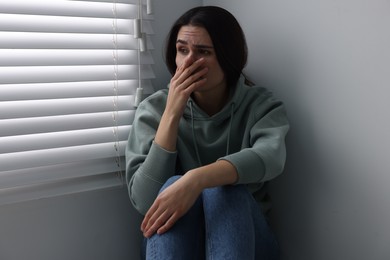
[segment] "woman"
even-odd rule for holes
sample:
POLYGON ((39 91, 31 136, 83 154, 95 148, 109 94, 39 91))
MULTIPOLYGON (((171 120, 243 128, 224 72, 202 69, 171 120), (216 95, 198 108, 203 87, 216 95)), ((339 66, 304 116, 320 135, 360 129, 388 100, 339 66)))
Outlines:
POLYGON ((284 139, 289 127, 283 104, 274 98, 266 89, 248 85, 242 72, 247 60, 247 48, 243 31, 235 18, 223 8, 207 6, 194 8, 188 11, 175 22, 168 36, 166 48, 166 62, 172 76, 168 89, 160 90, 143 101, 137 109, 126 152, 128 185, 130 198, 135 208, 145 216, 141 225, 141 229, 146 239, 146 259, 276 259, 278 250, 275 238, 266 221, 267 201, 264 184, 282 172, 285 160, 285 146, 284 139))

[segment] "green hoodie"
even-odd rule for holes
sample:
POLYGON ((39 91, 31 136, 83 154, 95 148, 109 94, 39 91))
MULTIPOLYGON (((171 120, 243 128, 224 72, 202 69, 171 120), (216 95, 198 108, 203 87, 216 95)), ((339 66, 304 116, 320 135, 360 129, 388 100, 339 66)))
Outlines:
POLYGON ((154 201, 160 189, 167 179, 174 175, 181 175, 194 168, 215 162, 217 160, 227 160, 236 167, 238 174, 238 180, 236 184, 245 184, 266 211, 264 187, 264 183, 274 178, 283 171, 286 156, 285 145, 285 136, 288 131, 289 126, 284 106, 281 102, 273 98, 271 93, 264 88, 246 85, 244 77, 241 77, 235 89, 234 95, 221 111, 211 117, 200 109, 192 99, 189 100, 179 124, 177 147, 176 152, 169 152, 160 147, 153 141, 166 104, 168 89, 160 90, 144 100, 138 107, 129 136, 126 152, 126 177, 131 202, 141 214, 145 214, 154 201))

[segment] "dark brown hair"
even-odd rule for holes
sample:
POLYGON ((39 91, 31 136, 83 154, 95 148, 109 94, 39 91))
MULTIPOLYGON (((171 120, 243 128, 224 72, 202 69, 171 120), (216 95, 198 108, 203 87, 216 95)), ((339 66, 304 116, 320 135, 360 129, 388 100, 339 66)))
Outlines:
POLYGON ((245 36, 241 27, 235 17, 229 12, 222 8, 214 6, 204 6, 202 7, 196 7, 188 11, 181 16, 177 20, 173 25, 168 35, 166 44, 165 55, 165 61, 169 71, 173 76, 176 71, 176 43, 178 33, 182 26, 190 25, 204 28, 208 33, 213 43, 217 58, 226 78, 227 85, 234 88, 247 62, 247 46, 245 36))

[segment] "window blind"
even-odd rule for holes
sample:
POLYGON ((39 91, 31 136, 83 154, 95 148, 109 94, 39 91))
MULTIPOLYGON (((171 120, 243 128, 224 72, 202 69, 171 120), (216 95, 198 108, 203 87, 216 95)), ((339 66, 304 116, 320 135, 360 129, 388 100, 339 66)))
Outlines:
POLYGON ((153 33, 152 24, 153 16, 146 13, 146 1, 128 0, 109 1, 99 0, 70 1, 64 0, 14 0, 0 2, 0 161, 0 204, 87 190, 105 188, 121 185, 124 168, 124 150, 135 111, 134 96, 138 87, 142 86, 145 96, 153 92, 151 80, 154 76, 152 69, 153 60, 151 55, 152 45, 149 37, 153 33), (147 47, 146 51, 139 52, 140 40, 134 37, 134 20, 140 18, 142 22, 142 32, 146 37, 147 47))

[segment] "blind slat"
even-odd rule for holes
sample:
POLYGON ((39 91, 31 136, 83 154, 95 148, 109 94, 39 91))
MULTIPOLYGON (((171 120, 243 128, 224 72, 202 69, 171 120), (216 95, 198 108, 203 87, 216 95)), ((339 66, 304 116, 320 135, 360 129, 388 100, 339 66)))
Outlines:
MULTIPOLYGON (((105 159, 100 159, 83 162, 75 162, 30 168, 26 169, 21 169, 9 171, 2 171, 2 182, 0 182, 0 190, 3 189, 14 188, 20 186, 36 185, 42 183, 51 182, 68 179, 98 175, 114 172, 118 170, 117 164, 112 164, 112 158, 107 158, 105 159), (48 171, 51 175, 46 175, 48 171)), ((124 157, 121 157, 121 165, 125 166, 124 157)))
MULTIPOLYGON (((40 83, 62 82, 85 81, 103 81, 112 80, 115 69, 113 65, 91 65, 89 66, 43 66, 27 67, 23 66, 13 67, 2 67, 0 71, 0 84, 40 83)), ((119 65, 117 69, 118 80, 138 79, 138 65, 119 65)), ((142 79, 149 79, 154 78, 154 74, 150 65, 141 65, 142 75, 141 74, 142 79)))
MULTIPOLYGON (((77 114, 73 115, 67 115, 47 117, 24 118, 5 120, 0 120, 0 137, 16 135, 25 135, 37 133, 48 133, 53 132, 73 130, 94 128, 107 127, 113 126, 112 112, 105 112, 103 113, 77 114)), ((128 111, 121 111, 117 112, 116 123, 118 126, 125 125, 130 125, 133 120, 135 111, 133 109, 128 111)))
MULTIPOLYGON (((61 66, 84 65, 108 65, 112 66, 113 62, 113 54, 121 58, 117 60, 117 65, 124 65, 129 64, 134 65, 138 65, 138 55, 136 50, 119 50, 114 52, 111 50, 66 50, 62 49, 52 50, 38 49, 40 50, 28 49, 2 49, 0 52, 0 67, 3 66, 61 66)), ((152 64, 153 60, 150 52, 143 52, 140 61, 141 64, 152 64)))
MULTIPOLYGON (((0 48, 7 49, 32 49, 30 48, 39 49, 108 49, 112 50, 113 44, 113 35, 109 34, 97 34, 57 33, 22 32, 18 32, 0 31, 0 35, 1 39, 0 44, 0 48)), ((138 39, 135 39, 131 34, 118 34, 115 36, 117 49, 131 49, 133 50, 138 49, 138 39)), ((147 35, 148 49, 154 49, 153 44, 149 36, 147 35)))
POLYGON ((20 186, 7 189, 0 189, 0 205, 22 202, 54 196, 57 196, 71 194, 77 192, 81 192, 118 187, 123 187, 121 179, 117 178, 116 174, 105 174, 95 175, 91 176, 67 179, 59 181, 43 183, 35 185, 20 186))
MULTIPOLYGON (((29 15, 7 14, 0 14, 0 31, 32 32, 75 33, 88 33, 111 34, 113 33, 113 19, 105 18, 63 17, 49 16, 29 15)), ((133 19, 118 19, 116 23, 117 29, 114 31, 119 34, 129 34, 133 35, 133 19)), ((143 26, 143 31, 147 34, 153 34, 152 27, 150 21, 144 21, 143 26)))
MULTIPOLYGON (((112 2, 87 2, 79 1, 57 0, 43 0, 39 1, 23 0, 14 0, 8 1, 2 4, 1 12, 11 14, 28 14, 56 16, 70 16, 108 18, 115 18, 112 8, 112 2)), ((116 18, 123 18, 132 19, 137 18, 137 4, 125 4, 117 3, 116 10, 116 18)))
POLYGON ((130 128, 129 124, 124 126, 99 128, 57 132, 26 135, 11 136, 5 137, 0 137, 0 142, 2 145, 0 148, 0 154, 5 153, 12 153, 26 151, 36 150, 51 149, 59 147, 76 146, 88 145, 96 143, 101 143, 114 142, 115 139, 113 134, 114 130, 119 140, 126 140, 130 128))
MULTIPOLYGON (((23 84, 5 84, 0 87, 0 101, 36 100, 45 99, 79 98, 80 97, 95 97, 112 95, 114 86, 114 84, 117 84, 117 95, 135 95, 139 82, 137 78, 133 80, 105 81, 70 82, 58 83, 45 83, 23 84)), ((151 80, 142 80, 141 83, 145 94, 150 94, 154 91, 151 80)))
POLYGON ((27 101, 18 101, 0 102, 0 119, 36 117, 61 115, 89 113, 96 112, 103 112, 116 110, 130 110, 135 108, 131 104, 132 96, 120 96, 116 98, 110 97, 77 98, 65 99, 51 99, 27 101))
MULTIPOLYGON (((108 143, 100 143, 81 146, 65 147, 43 150, 37 150, 4 154, 0 154, 0 160, 2 163, 2 171, 7 171, 28 168, 41 167, 41 166, 61 164, 73 162, 90 160, 108 158, 113 158, 113 163, 116 156, 118 155, 112 142, 108 143)), ((119 154, 123 156, 127 141, 120 141, 118 145, 119 154)))
MULTIPOLYGON (((134 4, 138 4, 139 2, 139 0, 115 0, 116 3, 134 4)), ((102 2, 113 3, 113 0, 79 0, 77 1, 88 2, 102 2)), ((146 5, 146 0, 141 0, 141 4, 146 5)))

